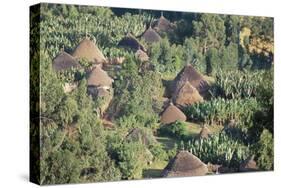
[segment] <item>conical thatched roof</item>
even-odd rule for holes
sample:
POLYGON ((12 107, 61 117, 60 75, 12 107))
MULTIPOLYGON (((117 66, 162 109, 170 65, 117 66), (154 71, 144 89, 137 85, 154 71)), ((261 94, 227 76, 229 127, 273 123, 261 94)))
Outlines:
POLYGON ((146 52, 146 50, 144 46, 132 35, 130 34, 126 34, 128 35, 124 37, 118 44, 118 46, 131 49, 135 51, 139 50, 139 49, 145 52, 146 52))
POLYGON ((142 34, 142 38, 148 43, 150 43, 159 42, 161 39, 160 35, 153 29, 150 27, 142 34))
POLYGON ((196 88, 194 88, 187 80, 181 87, 177 87, 177 88, 173 94, 172 98, 175 104, 180 106, 183 107, 188 106, 186 105, 191 105, 195 103, 202 102, 203 100, 202 96, 199 93, 196 88))
POLYGON ((89 87, 90 86, 95 86, 97 87, 102 86, 111 87, 113 80, 107 73, 106 71, 102 70, 103 69, 99 66, 95 66, 92 70, 89 76, 87 82, 89 87))
POLYGON ((167 177, 171 177, 190 176, 196 176, 205 175, 208 171, 207 165, 203 163, 200 159, 195 156, 187 151, 179 151, 176 156, 172 159, 170 161, 163 171, 162 174, 162 176, 167 177))
POLYGON ((178 74, 174 80, 174 84, 175 90, 179 90, 187 81, 194 87, 198 90, 200 94, 204 94, 209 88, 209 85, 202 75, 198 72, 196 71, 192 65, 186 65, 178 74))
POLYGON ((178 108, 172 104, 170 104, 165 110, 162 114, 161 119, 161 123, 166 124, 172 123, 178 120, 179 121, 186 121, 186 117, 184 113, 178 108))
POLYGON ((162 15, 162 16, 153 23, 153 27, 156 31, 161 32, 168 32, 172 30, 173 28, 173 24, 162 15))
POLYGON ((142 62, 147 62, 149 59, 149 57, 146 53, 139 49, 139 51, 138 49, 136 53, 135 54, 136 59, 137 58, 142 62))
POLYGON ((254 156, 252 156, 250 157, 242 163, 239 167, 239 171, 241 172, 245 172, 258 171, 258 168, 255 161, 254 160, 254 156))
POLYGON ((78 59, 84 59, 92 63, 96 63, 97 64, 102 63, 106 63, 106 60, 103 54, 102 53, 95 44, 95 43, 90 40, 91 39, 86 38, 82 40, 75 49, 73 53, 73 57, 77 58, 78 59))
POLYGON ((200 132, 198 136, 200 139, 204 139, 209 137, 211 134, 210 130, 206 127, 208 126, 203 126, 203 127, 200 132))
POLYGON ((128 134, 127 133, 126 140, 129 141, 139 141, 143 144, 147 146, 155 144, 157 142, 155 138, 152 133, 153 132, 147 132, 150 130, 146 130, 139 128, 133 128, 133 130, 132 128, 128 134))
POLYGON ((79 68, 81 67, 79 63, 69 54, 63 51, 64 52, 62 52, 54 58, 53 63, 52 65, 54 70, 57 71, 61 71, 66 70, 72 68, 79 68))

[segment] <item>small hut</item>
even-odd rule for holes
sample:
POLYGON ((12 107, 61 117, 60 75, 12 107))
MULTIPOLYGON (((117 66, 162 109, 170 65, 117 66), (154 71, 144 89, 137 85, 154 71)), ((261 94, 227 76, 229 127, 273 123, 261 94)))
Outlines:
POLYGON ((140 49, 141 50, 145 52, 146 52, 146 48, 131 34, 130 33, 126 35, 118 44, 118 46, 128 49, 130 49, 136 51, 140 49))
POLYGON ((139 49, 140 50, 137 50, 136 54, 135 52, 135 57, 141 61, 142 62, 147 62, 149 59, 149 57, 146 53, 139 49))
POLYGON ((142 35, 141 37, 146 41, 144 42, 150 43, 159 42, 161 40, 161 36, 153 29, 152 30, 151 25, 142 35))
POLYGON ((170 104, 165 110, 162 114, 161 119, 162 120, 160 120, 162 124, 168 124, 172 123, 176 121, 186 121, 186 117, 184 113, 181 110, 171 103, 170 104))
POLYGON ((73 57, 77 59, 84 59, 90 62, 95 64, 106 63, 106 60, 104 56, 97 46, 96 45, 96 44, 89 39, 87 38, 86 38, 82 40, 75 49, 73 53, 73 57))
POLYGON ((198 158, 189 152, 187 151, 179 151, 173 159, 171 159, 167 166, 164 169, 162 173, 162 176, 165 177, 173 177, 192 176, 199 176, 206 175, 208 171, 207 165, 205 164, 198 158))
POLYGON ((143 144, 147 146, 153 145, 157 142, 152 132, 149 132, 149 130, 147 130, 139 128, 134 128, 130 130, 125 139, 125 140, 130 141, 139 141, 143 144))
POLYGON ((54 58, 52 66, 55 71, 62 71, 67 70, 73 68, 81 68, 80 64, 76 61, 76 59, 66 52, 62 51, 61 53, 54 58))
POLYGON ((88 78, 87 82, 88 86, 102 87, 106 88, 110 88, 112 84, 114 81, 107 73, 107 72, 102 69, 100 65, 96 65, 92 70, 88 78))
POLYGON ((208 127, 204 125, 201 130, 198 136, 199 139, 205 139, 210 137, 211 136, 211 132, 208 128, 208 127))
POLYGON ((161 17, 155 21, 154 22, 152 25, 154 29, 158 32, 169 32, 174 29, 174 25, 162 15, 161 16, 161 17))
MULTIPOLYGON (((188 105, 191 105, 195 103, 202 102, 203 100, 203 98, 199 93, 196 88, 194 88, 187 80, 181 87, 177 87, 176 85, 176 89, 172 96, 172 98, 175 104, 179 106, 184 107, 188 105)), ((180 84, 181 86, 181 83, 177 83, 180 84)))
POLYGON ((258 171, 258 168, 254 159, 254 156, 252 156, 250 157, 242 163, 239 167, 239 171, 242 172, 249 172, 258 171))
POLYGON ((208 83, 200 73, 196 71, 193 66, 188 64, 180 71, 174 80, 174 89, 180 89, 188 80, 190 84, 197 89, 200 94, 201 95, 205 95, 208 89, 209 89, 209 85, 208 83))

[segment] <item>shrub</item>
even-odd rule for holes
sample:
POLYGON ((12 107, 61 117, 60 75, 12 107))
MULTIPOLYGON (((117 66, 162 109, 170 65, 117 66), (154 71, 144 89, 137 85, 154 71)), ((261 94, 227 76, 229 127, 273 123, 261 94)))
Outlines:
POLYGON ((260 139, 257 144, 254 145, 257 156, 257 163, 260 168, 264 170, 271 170, 273 169, 274 159, 274 154, 273 137, 272 135, 268 130, 264 129, 260 137, 260 139))
POLYGON ((186 148, 192 153, 206 163, 210 162, 214 164, 220 164, 225 166, 229 166, 233 167, 238 168, 240 163, 248 157, 249 157, 250 153, 249 147, 238 141, 233 139, 225 134, 224 132, 221 133, 217 135, 214 135, 206 139, 195 140, 191 140, 186 143, 186 148))
POLYGON ((177 121, 176 122, 166 125, 162 126, 158 131, 159 131, 159 134, 163 135, 177 138, 181 139, 185 139, 187 134, 187 124, 183 122, 177 121))

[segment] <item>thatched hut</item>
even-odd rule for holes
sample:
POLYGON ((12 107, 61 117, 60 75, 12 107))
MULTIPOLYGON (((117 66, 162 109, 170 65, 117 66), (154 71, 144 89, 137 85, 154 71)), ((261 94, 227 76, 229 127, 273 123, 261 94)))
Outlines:
POLYGON ((198 136, 199 139, 205 139, 210 137, 211 136, 211 132, 208 128, 207 126, 203 126, 198 136))
POLYGON ((80 59, 84 59, 90 62, 95 64, 106 63, 106 59, 102 53, 96 45, 96 44, 89 39, 87 38, 86 38, 82 40, 75 49, 72 55, 73 55, 74 58, 80 59))
POLYGON ((138 128, 134 128, 130 130, 125 139, 125 140, 130 141, 138 141, 147 146, 153 145, 157 142, 151 131, 149 133, 149 130, 138 128))
POLYGON ((162 114, 161 116, 161 120, 160 120, 162 124, 167 124, 172 123, 176 121, 186 121, 186 117, 184 113, 181 110, 171 103, 170 104, 165 110, 162 114))
MULTIPOLYGON (((181 87, 177 87, 176 85, 176 88, 172 96, 173 102, 177 105, 183 107, 188 106, 186 105, 191 105, 195 103, 202 102, 203 100, 203 98, 199 93, 196 88, 194 88, 187 80, 181 87)), ((177 83, 181 85, 181 82, 177 83)))
POLYGON ((76 59, 66 52, 63 51, 55 57, 53 61, 52 66, 55 71, 62 71, 67 70, 73 68, 81 68, 80 64, 76 61, 76 59))
POLYGON ((141 37, 146 41, 144 42, 150 43, 159 42, 161 40, 161 36, 153 29, 152 30, 151 25, 142 35, 141 37))
POLYGON ((92 86, 99 87, 103 86, 104 87, 111 87, 111 86, 114 81, 107 73, 107 72, 102 69, 100 65, 98 65, 94 67, 89 75, 87 82, 88 86, 92 86))
POLYGON ((252 156, 250 157, 243 162, 239 167, 239 171, 242 172, 249 172, 258 171, 258 168, 254 159, 254 156, 252 156))
POLYGON ((135 52, 135 57, 141 61, 142 62, 147 62, 149 59, 149 57, 146 53, 139 49, 140 50, 137 50, 136 54, 135 52))
POLYGON ((205 164, 198 158, 189 152, 187 151, 179 151, 173 159, 171 159, 167 166, 164 169, 162 173, 162 176, 165 177, 173 177, 192 176, 201 176, 207 174, 208 170, 207 165, 205 164))
POLYGON ((209 85, 208 83, 200 73, 195 70, 193 66, 188 64, 180 71, 174 80, 174 90, 178 90, 183 87, 183 86, 187 81, 195 88, 196 88, 201 95, 205 95, 206 91, 209 89, 209 85))
POLYGON ((158 32, 169 32, 174 29, 174 25, 162 15, 161 16, 161 17, 155 21, 154 22, 152 25, 154 29, 158 32))
POLYGON ((130 49, 136 51, 140 49, 141 50, 145 52, 146 52, 146 48, 131 34, 127 34, 118 44, 118 46, 128 49, 130 49))

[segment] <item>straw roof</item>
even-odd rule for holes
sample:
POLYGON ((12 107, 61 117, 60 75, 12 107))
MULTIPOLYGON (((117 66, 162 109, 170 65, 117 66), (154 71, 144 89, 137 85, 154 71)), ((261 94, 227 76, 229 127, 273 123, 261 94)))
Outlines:
POLYGON ((96 87, 100 86, 104 86, 111 87, 112 83, 114 80, 110 77, 108 76, 107 72, 103 70, 100 66, 95 66, 92 70, 88 78, 87 82, 88 86, 96 86, 96 87))
POLYGON ((254 160, 254 156, 252 156, 250 157, 242 163, 239 167, 239 171, 241 172, 245 172, 258 171, 258 168, 255 161, 254 160))
POLYGON ((79 63, 76 61, 74 57, 73 57, 69 54, 63 51, 61 53, 54 58, 53 63, 52 65, 54 70, 57 71, 61 71, 73 68, 79 68, 81 67, 79 63))
POLYGON ((161 39, 160 35, 153 29, 150 27, 142 34, 142 38, 148 43, 150 43, 159 42, 161 39))
POLYGON ((170 104, 165 110, 162 114, 161 119, 161 123, 166 124, 172 123, 178 120, 179 121, 186 121, 186 117, 184 113, 178 108, 171 103, 170 104))
POLYGON ((92 63, 96 63, 97 64, 102 63, 106 63, 106 59, 105 58, 101 51, 99 50, 95 43, 90 40, 91 39, 86 38, 82 40, 75 49, 73 53, 73 57, 77 58, 78 59, 84 59, 92 63))
POLYGON ((210 135, 211 137, 211 132, 208 128, 207 126, 203 126, 203 127, 200 132, 198 136, 200 139, 204 139, 209 137, 210 135))
POLYGON ((153 23, 153 27, 156 31, 161 32, 167 32, 173 29, 173 24, 162 15, 160 15, 162 16, 153 23))
MULTIPOLYGON (((175 104, 180 106, 183 107, 188 106, 186 105, 191 105, 195 103, 202 102, 203 100, 202 96, 199 93, 196 88, 194 88, 187 80, 181 87, 177 87, 177 88, 172 97, 173 100, 175 104)), ((180 82, 179 84, 181 84, 180 82)))
POLYGON ((136 53, 135 54, 136 58, 137 58, 142 62, 147 62, 149 59, 149 57, 146 53, 139 49, 139 51, 138 49, 136 53))
POLYGON ((126 34, 128 35, 124 37, 118 44, 118 46, 131 49, 136 51, 140 49, 141 50, 145 52, 146 52, 146 48, 132 35, 130 34, 126 34))
POLYGON ((148 130, 146 130, 138 128, 133 128, 133 130, 132 128, 128 134, 127 133, 126 140, 129 141, 139 141, 143 144, 147 146, 155 144, 157 142, 155 138, 152 133, 153 132, 148 132, 148 130))
POLYGON ((207 82, 201 74, 195 70, 193 66, 188 64, 180 71, 174 80, 174 89, 178 90, 180 88, 188 81, 190 82, 190 84, 198 90, 200 94, 204 94, 209 88, 209 84, 207 82))
POLYGON ((205 175, 208 171, 207 165, 205 164, 198 158, 189 152, 187 151, 181 151, 177 153, 177 154, 173 159, 172 158, 166 167, 165 167, 162 173, 162 176, 165 177, 171 177, 190 176, 196 176, 205 175))

